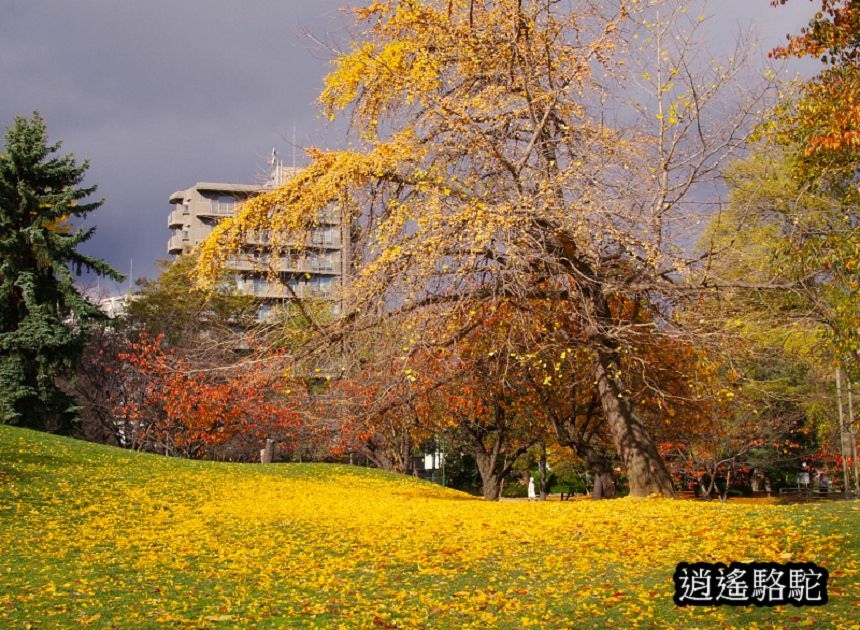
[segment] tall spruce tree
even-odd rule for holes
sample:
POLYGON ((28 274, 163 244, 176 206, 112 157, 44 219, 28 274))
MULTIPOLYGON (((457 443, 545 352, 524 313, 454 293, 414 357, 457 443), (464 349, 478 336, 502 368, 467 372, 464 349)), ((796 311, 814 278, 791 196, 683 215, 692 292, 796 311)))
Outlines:
POLYGON ((84 218, 104 201, 86 201, 97 186, 80 187, 89 163, 78 164, 73 155, 55 155, 62 143, 49 144, 45 121, 35 111, 32 118, 16 117, 13 125, 6 129, 4 149, 0 156, 0 422, 68 433, 72 429, 75 412, 73 400, 57 386, 57 378, 68 375, 85 342, 88 323, 102 317, 98 308, 88 302, 74 286, 73 273, 84 269, 119 280, 123 277, 103 261, 80 254, 76 248, 93 236, 94 228, 74 230, 68 222, 74 218, 84 218))

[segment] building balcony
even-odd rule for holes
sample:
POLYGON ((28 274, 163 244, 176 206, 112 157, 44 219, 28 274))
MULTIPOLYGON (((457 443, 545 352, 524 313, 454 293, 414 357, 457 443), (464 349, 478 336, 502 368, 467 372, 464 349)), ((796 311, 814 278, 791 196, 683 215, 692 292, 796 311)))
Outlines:
POLYGON ((287 238, 273 238, 267 233, 247 234, 244 240, 245 245, 267 249, 272 246, 273 241, 277 241, 278 246, 283 248, 298 247, 309 250, 318 251, 337 251, 342 249, 340 229, 332 226, 325 228, 317 228, 312 232, 301 235, 291 235, 287 238))
POLYGON ((225 266, 228 270, 235 271, 263 271, 264 269, 260 263, 252 260, 238 259, 233 258, 226 260, 225 266))
POLYGON ((249 245, 268 246, 271 241, 270 233, 267 231, 263 231, 261 232, 253 232, 246 235, 244 242, 249 245))
POLYGON ((168 229, 180 229, 185 224, 185 220, 188 216, 177 209, 171 212, 168 217, 168 229))
POLYGON ((266 260, 250 258, 231 258, 226 261, 226 267, 231 270, 238 271, 251 271, 264 273, 271 272, 297 272, 297 270, 291 261, 275 259, 271 260, 266 260))
POLYGON ((194 213, 198 216, 213 217, 217 217, 221 218, 230 217, 235 215, 235 207, 229 207, 219 206, 215 204, 202 204, 201 206, 193 209, 194 213))
POLYGON ((263 258, 257 259, 249 257, 247 258, 231 258, 226 261, 226 267, 231 270, 238 271, 274 272, 300 275, 304 274, 332 276, 340 275, 340 260, 316 260, 281 258, 263 258))
POLYGON ((188 241, 183 239, 181 233, 176 233, 169 238, 168 245, 168 254, 173 255, 178 255, 182 254, 188 241))
MULTIPOLYGON (((277 283, 262 282, 255 284, 247 283, 241 289, 243 293, 262 299, 277 300, 288 300, 293 299, 293 295, 286 286, 281 285, 277 283)), ((303 286, 294 287, 295 297, 300 298, 306 297, 307 292, 303 286)))
POLYGON ((304 299, 337 299, 336 290, 334 286, 318 286, 305 282, 291 283, 292 290, 287 286, 275 281, 269 281, 261 279, 247 280, 239 284, 239 291, 244 294, 267 300, 290 300, 295 298, 304 299))

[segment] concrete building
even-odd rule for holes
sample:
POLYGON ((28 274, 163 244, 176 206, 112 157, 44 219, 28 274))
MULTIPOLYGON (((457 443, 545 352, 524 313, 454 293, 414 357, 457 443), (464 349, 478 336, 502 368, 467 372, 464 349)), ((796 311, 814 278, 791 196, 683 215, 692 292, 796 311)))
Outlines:
POLYGON ((96 303, 101 311, 107 315, 110 319, 120 318, 126 316, 128 302, 134 299, 133 294, 124 294, 119 296, 105 297, 97 300, 96 303))
MULTIPOLYGON (((263 232, 227 262, 227 269, 236 275, 239 291, 262 299, 261 314, 265 315, 272 305, 298 298, 331 300, 335 315, 342 311, 340 284, 348 268, 348 249, 340 214, 331 207, 320 211, 318 219, 319 225, 294 249, 274 258, 267 247, 269 236, 263 232)), ((169 199, 172 209, 168 218, 168 228, 173 231, 168 243, 168 253, 174 256, 187 253, 209 236, 219 222, 235 214, 243 202, 258 194, 281 184, 298 171, 275 163, 271 180, 262 186, 241 184, 199 182, 190 188, 173 193, 169 199)))

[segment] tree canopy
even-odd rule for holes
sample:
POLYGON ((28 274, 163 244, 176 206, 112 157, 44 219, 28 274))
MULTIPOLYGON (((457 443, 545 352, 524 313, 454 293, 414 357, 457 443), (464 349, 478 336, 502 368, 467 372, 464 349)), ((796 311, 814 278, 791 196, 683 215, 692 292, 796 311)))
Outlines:
POLYGON ((790 37, 788 45, 773 52, 778 56, 811 56, 820 58, 826 65, 819 74, 800 86, 799 92, 784 101, 759 134, 767 145, 776 146, 785 157, 786 171, 794 186, 808 198, 826 199, 828 203, 806 206, 797 202, 798 219, 787 233, 790 260, 805 272, 810 283, 815 285, 824 307, 828 334, 842 367, 852 373, 855 380, 860 377, 860 284, 857 277, 860 254, 860 215, 857 210, 860 199, 856 183, 860 165, 860 105, 856 96, 860 90, 860 4, 855 0, 821 0, 821 9, 801 33, 790 37))
MULTIPOLYGON (((351 49, 337 56, 319 101, 331 118, 349 108, 357 135, 354 149, 342 151, 310 150, 311 165, 280 189, 251 200, 237 218, 219 225, 201 253, 200 271, 204 282, 213 278, 231 250, 258 229, 271 229, 273 248, 285 248, 313 224, 318 209, 337 202, 350 228, 354 272, 346 289, 344 318, 321 338, 338 343, 387 319, 408 317, 395 347, 407 359, 426 349, 455 345, 503 303, 522 341, 531 348, 519 360, 554 354, 556 361, 576 355, 585 365, 611 439, 629 474, 632 494, 672 494, 672 483, 650 433, 634 408, 631 368, 641 372, 644 383, 653 367, 638 352, 647 339, 677 330, 669 308, 682 292, 676 276, 690 264, 676 242, 695 214, 691 204, 696 185, 714 176, 728 153, 743 142, 757 95, 729 114, 720 104, 720 95, 738 71, 735 64, 699 66, 691 60, 697 23, 677 3, 661 18, 653 6, 582 3, 573 8, 546 2, 505 0, 492 3, 432 0, 376 2, 355 11, 360 34, 351 49), (564 320, 535 326, 534 312, 545 299, 565 304, 564 320), (632 93, 622 94, 634 71, 643 79, 632 93), (656 59, 654 66, 639 70, 636 60, 656 59), (630 47, 635 40, 651 47, 647 54, 630 47)), ((553 380, 552 368, 538 380, 553 380)))
POLYGON ((5 143, 0 159, 0 325, 0 421, 55 430, 69 430, 74 416, 73 400, 58 388, 55 379, 69 372, 83 347, 89 322, 101 316, 98 308, 86 300, 75 286, 73 271, 84 269, 116 279, 123 277, 101 260, 81 254, 76 248, 93 236, 95 229, 73 228, 69 221, 84 218, 102 205, 102 201, 87 201, 97 187, 81 185, 88 166, 87 162, 77 163, 73 155, 59 156, 60 143, 49 144, 45 122, 37 112, 29 119, 19 116, 5 132, 5 143))

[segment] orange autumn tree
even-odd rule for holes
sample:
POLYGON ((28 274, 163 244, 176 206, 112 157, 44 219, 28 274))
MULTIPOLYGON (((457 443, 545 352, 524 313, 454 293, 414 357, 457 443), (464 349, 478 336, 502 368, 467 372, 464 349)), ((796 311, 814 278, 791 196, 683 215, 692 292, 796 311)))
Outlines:
MULTIPOLYGON (((547 419, 558 444, 570 448, 587 466, 593 480, 592 497, 597 499, 617 496, 612 436, 603 420, 598 389, 592 379, 590 365, 595 359, 584 331, 577 320, 564 312, 563 303, 545 302, 532 305, 530 312, 537 320, 546 322, 538 329, 545 340, 542 353, 525 357, 520 366, 527 382, 547 419)), ((629 339, 635 350, 623 358, 622 367, 627 376, 628 389, 627 394, 636 406, 643 423, 658 443, 663 454, 670 453, 669 445, 691 436, 703 434, 703 414, 718 389, 712 379, 702 379, 699 363, 701 351, 687 340, 649 334, 649 310, 646 299, 642 296, 634 300, 612 300, 611 309, 616 320, 640 328, 629 339)), ((677 477, 676 457, 673 452, 669 465, 670 472, 677 477)))
POLYGON ((456 344, 426 349, 416 354, 409 381, 425 383, 422 395, 417 398, 416 407, 419 416, 450 445, 473 458, 480 474, 484 499, 499 500, 504 481, 516 463, 545 433, 546 415, 523 378, 522 357, 517 354, 518 342, 517 308, 506 301, 490 306, 477 306, 472 317, 482 324, 471 328, 455 320, 447 320, 445 324, 455 330, 466 331, 456 344))
MULTIPOLYGON (((692 62, 696 41, 673 31, 677 25, 698 28, 681 2, 565 4, 532 0, 500 0, 488 4, 467 0, 388 0, 354 10, 359 31, 354 44, 337 56, 319 101, 328 117, 349 111, 356 134, 350 151, 309 150, 311 164, 279 190, 252 199, 237 217, 220 224, 202 250, 199 268, 202 282, 211 284, 230 253, 258 230, 269 230, 274 253, 294 247, 315 224, 319 209, 337 203, 349 228, 354 272, 342 296, 346 314, 334 327, 319 327, 317 344, 338 347, 357 335, 413 313, 431 313, 436 322, 416 323, 403 334, 405 344, 456 349, 466 330, 480 324, 478 314, 507 299, 519 303, 521 314, 535 298, 562 301, 582 328, 590 357, 590 381, 596 384, 602 421, 629 476, 632 495, 673 494, 672 480, 630 395, 624 357, 635 350, 636 325, 613 317, 611 301, 640 294, 651 296, 652 319, 647 332, 656 336, 677 334, 672 308, 686 291, 677 278, 691 263, 675 240, 695 218, 696 185, 714 178, 725 155, 740 144, 755 106, 729 112, 719 97, 739 71, 734 61, 698 66, 692 62), (630 83, 627 68, 644 59, 655 60, 651 68, 630 70, 643 80, 631 93, 620 94, 630 83), (648 52, 630 49, 628 41, 653 47, 648 52), (626 104, 649 91, 650 103, 626 104), (457 321, 462 330, 452 331, 438 321, 457 321)), ((528 353, 540 352, 541 336, 535 335, 528 353)))
MULTIPOLYGON (((820 0, 820 10, 798 34, 788 36, 788 45, 774 49, 772 54, 777 57, 800 56, 810 56, 820 58, 823 62, 835 65, 860 62, 860 41, 857 36, 860 31, 860 2, 856 0, 820 0)), ((773 5, 785 5, 789 0, 772 0, 773 5)))
MULTIPOLYGON (((517 460, 539 437, 542 413, 522 381, 518 358, 511 351, 508 323, 509 309, 501 306, 490 308, 477 307, 475 315, 481 322, 465 328, 457 319, 430 319, 447 330, 447 334, 462 332, 457 343, 438 346, 417 341, 410 345, 407 339, 398 344, 401 355, 394 357, 379 348, 354 376, 334 384, 342 421, 340 437, 354 449, 363 451, 377 466, 409 473, 414 446, 432 439, 440 439, 449 447, 474 459, 481 478, 483 496, 491 501, 499 498, 503 481, 517 460)), ((419 323, 403 321, 402 329, 414 328, 419 323)), ((397 338, 396 331, 390 330, 391 339, 397 338)), ((427 317, 428 312, 416 316, 427 317)))
POLYGON ((161 336, 151 339, 144 335, 139 341, 131 343, 129 349, 119 355, 123 380, 136 383, 136 389, 129 395, 113 400, 114 413, 132 435, 124 437, 139 450, 147 450, 193 458, 212 456, 213 450, 235 442, 241 443, 239 451, 253 456, 261 443, 268 439, 289 443, 302 422, 303 385, 262 369, 259 362, 240 364, 212 369, 195 369, 186 358, 163 344, 161 336))
POLYGON ((336 453, 359 453, 379 468, 405 474, 415 473, 413 458, 417 445, 431 437, 430 429, 418 415, 415 392, 409 381, 404 379, 404 370, 401 362, 387 361, 384 367, 373 365, 359 371, 352 376, 332 383, 334 415, 337 419, 336 430, 332 432, 329 442, 331 450, 336 453))
MULTIPOLYGON (((528 447, 539 442, 552 447, 557 443, 571 448, 591 471, 595 499, 616 497, 612 438, 603 420, 598 393, 591 378, 591 364, 595 359, 573 314, 565 311, 566 302, 541 298, 525 304, 508 300, 475 307, 470 329, 454 319, 444 321, 449 333, 465 331, 457 343, 435 348, 422 342, 396 341, 398 331, 419 325, 403 321, 385 337, 403 353, 394 360, 388 352, 365 354, 355 376, 335 384, 341 427, 338 435, 346 451, 363 453, 374 463, 387 469, 408 473, 412 447, 435 435, 456 451, 470 455, 478 465, 485 496, 494 500, 505 477, 528 447), (534 353, 539 338, 541 351, 534 353)), ((711 394, 693 391, 689 379, 696 359, 693 348, 672 340, 642 334, 637 354, 648 361, 624 364, 632 386, 630 394, 648 427, 661 443, 690 432, 701 398, 711 394)), ((642 322, 647 309, 627 303, 612 305, 617 318, 642 322)))
MULTIPOLYGON (((689 355, 687 372, 692 399, 683 403, 677 411, 685 419, 670 433, 666 433, 661 447, 673 472, 683 478, 685 487, 707 498, 717 495, 724 501, 733 487, 754 490, 775 489, 785 481, 784 474, 799 469, 801 461, 813 459, 816 452, 816 424, 821 421, 820 401, 810 400, 811 378, 799 355, 774 346, 762 348, 763 341, 727 335, 733 347, 711 352, 694 351, 689 355)), ((787 345, 800 344, 782 339, 787 345)))

